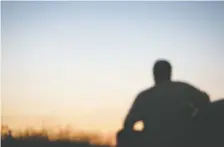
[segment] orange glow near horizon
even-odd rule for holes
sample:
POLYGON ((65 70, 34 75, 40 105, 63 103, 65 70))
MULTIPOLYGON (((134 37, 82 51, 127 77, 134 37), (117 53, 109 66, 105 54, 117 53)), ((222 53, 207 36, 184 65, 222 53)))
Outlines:
POLYGON ((115 145, 116 143, 115 138, 115 134, 113 133, 105 133, 103 134, 99 132, 95 131, 96 132, 78 130, 74 130, 70 128, 59 128, 51 129, 45 128, 39 129, 31 128, 27 128, 23 130, 16 130, 10 129, 10 127, 6 125, 2 125, 1 130, 1 135, 4 139, 4 136, 8 134, 9 131, 11 131, 11 135, 16 138, 21 137, 30 137, 34 136, 41 137, 48 137, 49 140, 62 140, 81 141, 87 141, 92 144, 99 144, 104 145, 102 144, 109 145, 115 145))

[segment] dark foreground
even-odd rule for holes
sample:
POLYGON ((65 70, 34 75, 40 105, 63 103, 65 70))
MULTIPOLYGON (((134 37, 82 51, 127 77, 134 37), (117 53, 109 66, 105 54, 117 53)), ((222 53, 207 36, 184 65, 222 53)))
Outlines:
POLYGON ((57 141, 41 140, 30 140, 14 139, 5 139, 1 141, 1 146, 4 147, 108 147, 110 146, 102 145, 91 145, 90 143, 86 142, 78 142, 62 141, 57 141))
POLYGON ((155 147, 224 147, 224 99, 213 102, 204 109, 199 112, 188 124, 186 121, 186 129, 182 130, 178 134, 173 140, 168 137, 172 136, 173 131, 171 130, 167 131, 161 130, 157 130, 158 134, 156 138, 155 135, 148 132, 138 132, 128 131, 124 129, 118 133, 117 138, 118 147, 155 147))

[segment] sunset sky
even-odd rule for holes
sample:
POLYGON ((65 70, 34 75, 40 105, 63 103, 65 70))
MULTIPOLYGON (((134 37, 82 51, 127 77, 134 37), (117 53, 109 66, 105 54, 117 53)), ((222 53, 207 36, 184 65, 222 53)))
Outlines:
POLYGON ((152 73, 151 69, 155 60, 159 58, 167 58, 173 65, 174 79, 187 81, 205 91, 210 95, 213 101, 224 96, 224 2, 1 2, 1 26, 2 44, 1 97, 2 101, 1 105, 2 123, 7 124, 13 128, 21 128, 29 126, 40 127, 44 125, 50 127, 69 124, 75 128, 90 130, 115 131, 119 128, 132 102, 139 91, 153 85, 152 73))

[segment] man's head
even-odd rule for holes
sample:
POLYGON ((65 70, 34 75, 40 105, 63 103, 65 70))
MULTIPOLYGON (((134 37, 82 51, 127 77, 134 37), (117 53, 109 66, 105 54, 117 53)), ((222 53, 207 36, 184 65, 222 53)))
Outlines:
POLYGON ((165 60, 157 60, 154 65, 153 70, 154 77, 155 83, 158 83, 156 84, 160 83, 164 81, 170 81, 171 79, 172 68, 169 62, 165 60))

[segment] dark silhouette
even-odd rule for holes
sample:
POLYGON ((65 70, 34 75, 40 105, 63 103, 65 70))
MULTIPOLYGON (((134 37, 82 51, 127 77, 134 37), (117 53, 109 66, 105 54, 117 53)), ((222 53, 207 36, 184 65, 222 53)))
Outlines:
POLYGON ((165 147, 166 146, 184 146, 188 144, 191 140, 190 135, 191 137, 192 126, 191 128, 192 119, 200 110, 210 103, 209 96, 204 92, 187 83, 176 81, 171 81, 172 72, 172 68, 169 62, 164 60, 158 60, 155 64, 153 70, 155 85, 148 89, 143 91, 138 95, 133 104, 124 122, 124 125, 122 130, 118 132, 117 137, 118 146, 135 146, 141 142, 141 146, 165 147), (133 131, 133 125, 139 121, 143 121, 144 125, 144 129, 140 132, 133 131))
POLYGON ((65 140, 58 140, 52 141, 54 140, 39 139, 33 138, 35 139, 29 138, 30 139, 25 138, 23 139, 15 138, 11 140, 2 139, 1 141, 1 145, 4 147, 111 147, 108 145, 94 145, 87 142, 81 142, 65 140))
POLYGON ((218 147, 222 147, 224 146, 224 142, 223 138, 224 134, 224 99, 223 99, 213 102, 209 105, 203 109, 196 115, 194 119, 194 123, 193 127, 194 127, 193 139, 194 147, 212 147, 210 146, 218 147))
POLYGON ((44 134, 31 134, 27 136, 21 136, 13 137, 11 134, 11 130, 9 130, 7 134, 5 134, 4 138, 1 138, 1 146, 4 147, 110 147, 110 145, 91 144, 90 140, 71 140, 64 138, 60 138, 56 140, 50 140, 47 135, 46 137, 44 134))
MULTIPOLYGON (((54 135, 50 135, 48 131, 44 129, 38 131, 38 130, 27 129, 23 131, 13 131, 6 125, 2 125, 1 128, 1 146, 4 147, 109 147, 113 145, 108 142, 100 141, 100 137, 96 134, 85 132, 83 135, 82 132, 73 134, 60 133, 66 131, 67 132, 69 131, 65 129, 60 129, 58 133, 54 133, 54 135), (99 142, 97 142, 97 139, 99 139, 99 142), (13 136, 13 132, 15 133, 13 136)), ((70 131, 72 132, 72 130, 68 130, 70 131)))

